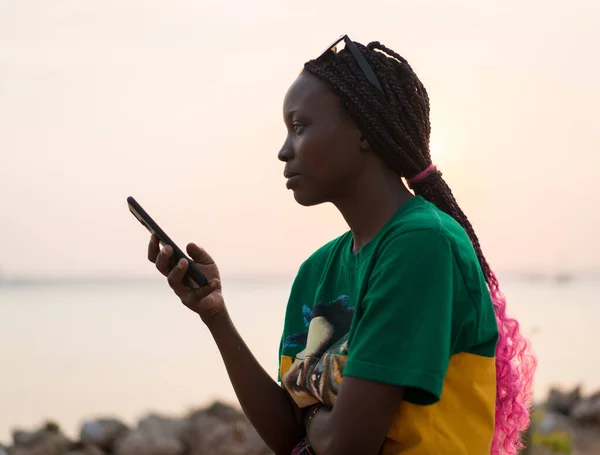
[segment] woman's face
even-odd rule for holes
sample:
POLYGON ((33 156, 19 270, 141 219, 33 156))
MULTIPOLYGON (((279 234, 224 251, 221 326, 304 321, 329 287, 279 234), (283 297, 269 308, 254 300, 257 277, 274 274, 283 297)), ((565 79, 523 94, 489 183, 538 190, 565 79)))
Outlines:
POLYGON ((309 73, 303 72, 294 82, 285 96, 283 108, 284 121, 287 128, 287 137, 278 155, 279 159, 286 163, 284 175, 287 179, 287 187, 292 190, 298 203, 307 206, 327 202, 334 202, 348 196, 358 185, 358 181, 365 166, 366 154, 361 148, 361 133, 353 121, 343 112, 340 100, 325 83, 309 73))

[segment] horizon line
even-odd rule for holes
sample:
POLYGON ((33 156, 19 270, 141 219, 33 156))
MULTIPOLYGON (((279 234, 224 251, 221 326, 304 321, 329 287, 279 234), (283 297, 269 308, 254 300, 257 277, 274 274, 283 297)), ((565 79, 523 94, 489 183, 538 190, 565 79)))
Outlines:
MULTIPOLYGON (((0 286, 5 285, 65 284, 73 284, 119 282, 123 283, 144 282, 154 281, 160 277, 149 275, 114 275, 100 274, 76 275, 72 274, 64 275, 48 275, 40 274, 29 277, 25 275, 4 276, 0 274, 0 286)), ((557 282, 566 282, 578 279, 600 278, 600 268, 592 267, 575 271, 555 271, 551 272, 538 270, 520 270, 516 269, 500 271, 498 275, 513 279, 518 279, 530 281, 544 281, 549 280, 557 282)), ((221 274, 222 278, 224 277, 228 280, 243 281, 249 281, 255 279, 263 281, 282 280, 294 279, 295 273, 275 272, 237 272, 221 274)))

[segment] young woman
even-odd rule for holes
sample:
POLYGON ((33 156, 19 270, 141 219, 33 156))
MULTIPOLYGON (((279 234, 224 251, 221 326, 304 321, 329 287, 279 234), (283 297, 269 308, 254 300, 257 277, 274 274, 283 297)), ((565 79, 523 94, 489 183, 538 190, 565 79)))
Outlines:
POLYGON ((429 100, 425 88, 405 59, 376 41, 365 47, 343 36, 316 59, 308 62, 285 96, 283 112, 288 133, 278 156, 285 165, 284 174, 298 204, 309 206, 329 202, 335 205, 348 223, 349 231, 319 249, 301 265, 289 298, 280 350, 279 384, 264 371, 237 332, 224 303, 218 269, 210 255, 194 244, 188 245, 188 253, 210 280, 209 287, 193 290, 181 283, 187 267, 185 259, 173 267, 170 247, 160 248, 156 238, 151 238, 148 255, 185 305, 198 313, 214 337, 243 410, 264 440, 276 454, 360 455, 391 454, 515 454, 521 446, 521 433, 529 423, 529 404, 535 361, 516 321, 505 314, 506 303, 495 276, 482 253, 477 236, 438 169, 432 164, 429 151, 429 100), (344 41, 344 49, 336 53, 335 45, 344 41))

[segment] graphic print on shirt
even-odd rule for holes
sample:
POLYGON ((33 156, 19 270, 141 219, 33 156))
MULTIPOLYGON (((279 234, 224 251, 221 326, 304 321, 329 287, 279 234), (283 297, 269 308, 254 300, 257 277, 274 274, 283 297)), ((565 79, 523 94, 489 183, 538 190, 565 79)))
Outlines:
POLYGON ((287 336, 283 342, 284 349, 306 347, 296 354, 295 358, 291 359, 291 365, 287 371, 282 371, 282 383, 299 407, 305 407, 320 402, 332 407, 339 390, 342 379, 342 374, 346 361, 348 350, 348 336, 354 312, 354 308, 349 303, 349 296, 341 295, 334 300, 325 304, 318 302, 314 304, 312 310, 306 306, 302 309, 306 331, 287 336))

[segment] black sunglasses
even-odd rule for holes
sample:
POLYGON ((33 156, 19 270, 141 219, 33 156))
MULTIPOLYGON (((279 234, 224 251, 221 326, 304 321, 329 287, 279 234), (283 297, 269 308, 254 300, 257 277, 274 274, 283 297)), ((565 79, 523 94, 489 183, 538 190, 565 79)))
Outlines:
POLYGON ((347 35, 342 35, 327 47, 319 57, 319 58, 331 50, 335 53, 337 52, 336 46, 343 41, 348 49, 351 53, 365 76, 370 83, 382 93, 385 94, 381 85, 374 71, 358 48, 347 35))

